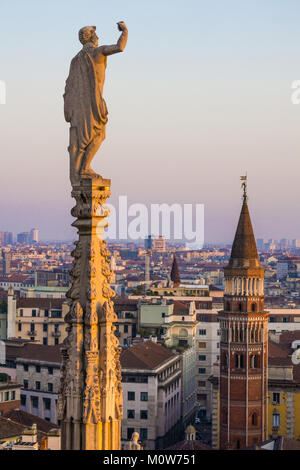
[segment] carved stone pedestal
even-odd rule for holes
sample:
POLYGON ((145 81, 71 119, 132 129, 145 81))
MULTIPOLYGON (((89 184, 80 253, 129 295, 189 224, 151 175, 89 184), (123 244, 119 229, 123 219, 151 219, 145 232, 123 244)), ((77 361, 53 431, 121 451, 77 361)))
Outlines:
POLYGON ((110 181, 96 175, 89 178, 82 178, 79 185, 73 187, 72 195, 77 203, 70 213, 77 218, 72 225, 78 228, 79 239, 72 254, 74 258, 73 267, 70 273, 73 279, 72 286, 67 295, 69 301, 70 309, 65 318, 68 334, 62 350, 63 359, 59 400, 59 416, 62 428, 62 449, 71 450, 119 450, 121 437, 122 401, 121 374, 118 341, 114 333, 115 327, 113 323, 117 319, 111 299, 115 293, 110 287, 111 270, 109 264, 109 253, 102 235, 107 223, 105 219, 109 214, 105 204, 106 200, 110 195, 110 181))

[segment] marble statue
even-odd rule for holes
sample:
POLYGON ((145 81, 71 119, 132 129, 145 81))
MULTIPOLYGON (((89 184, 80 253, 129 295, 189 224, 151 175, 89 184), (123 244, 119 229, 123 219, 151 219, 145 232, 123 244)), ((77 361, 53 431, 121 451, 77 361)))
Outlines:
POLYGON ((124 51, 127 42, 128 32, 125 22, 116 23, 121 34, 117 43, 113 45, 106 45, 98 46, 98 39, 95 26, 87 26, 80 29, 79 34, 79 39, 83 46, 80 52, 72 59, 64 93, 64 112, 66 121, 70 123, 70 139, 69 143, 70 165, 70 178, 72 186, 78 185, 81 177, 95 177, 99 176, 89 167, 93 158, 105 138, 105 129, 108 111, 103 96, 103 90, 107 60, 107 56, 124 51))
POLYGON ((141 446, 138 442, 139 438, 139 433, 137 432, 133 432, 131 439, 128 443, 128 450, 141 450, 141 446))

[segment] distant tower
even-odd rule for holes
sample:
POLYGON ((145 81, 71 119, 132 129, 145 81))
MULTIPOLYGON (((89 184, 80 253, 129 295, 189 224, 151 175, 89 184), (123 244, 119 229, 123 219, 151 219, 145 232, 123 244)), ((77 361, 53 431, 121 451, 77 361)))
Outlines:
POLYGON ((224 270, 225 281, 224 310, 219 312, 219 317, 221 333, 220 354, 220 449, 234 449, 243 448, 265 440, 267 423, 267 378, 268 314, 264 309, 264 269, 260 263, 247 204, 246 177, 242 177, 244 191, 242 208, 228 266, 224 270))
POLYGON ((11 270, 11 253, 7 251, 3 250, 2 253, 2 259, 3 271, 3 275, 6 276, 10 274, 11 270))
POLYGON ((30 232, 30 239, 31 243, 38 243, 39 231, 38 229, 34 228, 32 228, 30 232))
POLYGON ((150 282, 150 251, 147 251, 145 255, 145 282, 147 285, 148 286, 150 282))
POLYGON ((180 276, 177 261, 176 255, 174 254, 170 277, 171 281, 174 283, 174 287, 178 287, 180 284, 180 276))
POLYGON ((16 336, 16 331, 15 333, 16 327, 16 300, 12 286, 10 286, 8 290, 7 311, 7 338, 15 338, 16 336))

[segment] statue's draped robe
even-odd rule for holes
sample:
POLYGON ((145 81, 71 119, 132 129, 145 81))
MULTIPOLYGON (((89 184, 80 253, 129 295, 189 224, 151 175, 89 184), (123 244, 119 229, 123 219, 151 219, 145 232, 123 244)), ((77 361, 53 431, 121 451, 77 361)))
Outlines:
POLYGON ((64 110, 66 122, 70 122, 71 126, 77 128, 78 146, 79 152, 85 149, 91 142, 97 133, 103 132, 107 119, 108 112, 105 101, 102 96, 100 88, 97 79, 94 61, 91 52, 89 48, 84 48, 71 60, 69 75, 66 81, 64 100, 64 110))

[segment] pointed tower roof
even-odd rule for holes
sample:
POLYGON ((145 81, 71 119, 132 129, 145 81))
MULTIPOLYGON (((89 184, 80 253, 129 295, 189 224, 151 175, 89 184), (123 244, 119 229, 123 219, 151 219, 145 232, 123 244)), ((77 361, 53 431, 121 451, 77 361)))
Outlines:
POLYGON ((249 212, 247 201, 246 184, 245 182, 244 186, 243 203, 237 228, 231 251, 231 256, 229 261, 228 268, 252 268, 261 267, 256 245, 256 243, 249 212))
POLYGON ((177 261, 176 255, 174 254, 170 277, 171 281, 173 281, 175 287, 177 287, 180 283, 180 276, 177 261))

